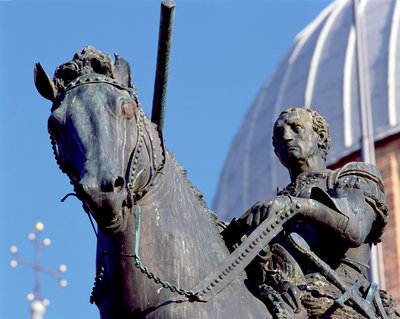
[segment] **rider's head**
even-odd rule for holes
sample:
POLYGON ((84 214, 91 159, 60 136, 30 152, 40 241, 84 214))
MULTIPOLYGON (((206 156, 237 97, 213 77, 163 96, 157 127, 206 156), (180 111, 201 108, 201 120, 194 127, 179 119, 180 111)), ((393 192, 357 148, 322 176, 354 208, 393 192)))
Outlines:
POLYGON ((289 168, 295 168, 301 166, 311 158, 319 158, 325 161, 330 147, 330 141, 329 126, 325 118, 313 110, 306 108, 289 108, 282 112, 274 125, 273 134, 273 142, 274 150, 283 165, 289 168))

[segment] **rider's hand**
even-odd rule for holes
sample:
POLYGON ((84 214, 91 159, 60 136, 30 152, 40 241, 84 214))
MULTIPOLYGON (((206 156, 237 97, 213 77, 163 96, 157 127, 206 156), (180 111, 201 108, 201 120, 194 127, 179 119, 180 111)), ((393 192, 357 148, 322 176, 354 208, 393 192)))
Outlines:
POLYGON ((256 228, 266 219, 275 214, 280 214, 284 212, 289 209, 292 202, 291 198, 287 196, 279 196, 267 201, 260 201, 255 204, 239 218, 240 222, 245 228, 247 233, 252 231, 256 228))
POLYGON ((258 203, 254 204, 248 212, 248 214, 245 219, 245 225, 252 230, 254 230, 261 222, 267 218, 268 210, 268 202, 256 202, 258 203))
POLYGON ((304 309, 301 304, 300 298, 302 293, 298 287, 286 281, 285 281, 278 287, 277 291, 281 294, 282 299, 292 308, 295 313, 300 313, 305 310, 304 309))

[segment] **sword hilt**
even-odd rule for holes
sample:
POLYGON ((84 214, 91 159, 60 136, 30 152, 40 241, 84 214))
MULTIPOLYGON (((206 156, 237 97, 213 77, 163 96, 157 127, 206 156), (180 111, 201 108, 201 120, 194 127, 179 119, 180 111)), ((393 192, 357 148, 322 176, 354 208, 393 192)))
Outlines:
POLYGON ((315 254, 310 248, 308 244, 299 234, 295 233, 291 233, 288 237, 289 241, 294 247, 298 251, 307 257, 319 270, 324 276, 341 290, 343 294, 335 302, 342 306, 343 306, 345 302, 349 300, 355 304, 358 308, 366 317, 370 319, 374 319, 378 318, 371 304, 366 301, 361 295, 360 290, 361 285, 357 280, 353 287, 344 282, 340 276, 324 261, 315 254))

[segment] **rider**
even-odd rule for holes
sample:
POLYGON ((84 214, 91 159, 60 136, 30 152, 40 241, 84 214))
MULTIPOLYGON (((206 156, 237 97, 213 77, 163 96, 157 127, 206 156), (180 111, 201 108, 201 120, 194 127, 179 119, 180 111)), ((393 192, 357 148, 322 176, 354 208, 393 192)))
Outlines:
MULTIPOLYGON (((277 196, 268 201, 257 203, 238 219, 234 220, 223 234, 229 245, 241 242, 243 234, 247 235, 256 228, 263 220, 292 208, 294 203, 298 214, 286 223, 283 232, 279 235, 260 253, 247 270, 253 292, 280 318, 318 318, 326 316, 331 318, 360 318, 359 309, 345 305, 339 308, 335 302, 343 293, 343 289, 332 283, 332 278, 327 279, 320 267, 334 272, 346 287, 351 287, 357 281, 361 283, 361 293, 366 295, 371 283, 367 280, 371 245, 379 242, 387 221, 387 210, 381 176, 374 165, 361 162, 352 162, 337 170, 327 169, 325 162, 330 145, 329 127, 324 117, 311 109, 301 108, 289 108, 281 113, 273 127, 273 144, 276 155, 289 172, 291 183, 277 192, 277 196), (308 245, 311 252, 320 258, 323 267, 300 252, 292 243, 293 233, 302 237, 308 245)), ((392 300, 388 294, 381 292, 384 301, 391 310, 386 312, 393 314, 392 300)), ((380 299, 377 292, 378 305, 380 299)))

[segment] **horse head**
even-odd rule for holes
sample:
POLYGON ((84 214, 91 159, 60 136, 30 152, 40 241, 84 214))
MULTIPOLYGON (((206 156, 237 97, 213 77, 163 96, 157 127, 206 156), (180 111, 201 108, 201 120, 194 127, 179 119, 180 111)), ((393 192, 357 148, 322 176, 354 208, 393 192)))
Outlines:
POLYGON ((137 96, 135 88, 131 83, 130 67, 126 61, 116 54, 115 61, 108 55, 89 46, 74 55, 73 60, 61 65, 56 70, 52 81, 38 63, 35 67, 35 84, 40 94, 53 102, 51 113, 48 122, 48 128, 57 162, 63 172, 68 175, 78 198, 82 201, 84 209, 93 215, 102 231, 107 234, 123 231, 126 226, 126 219, 136 199, 145 193, 152 180, 162 165, 161 160, 163 154, 156 154, 154 141, 160 141, 153 126, 144 115, 137 96))

